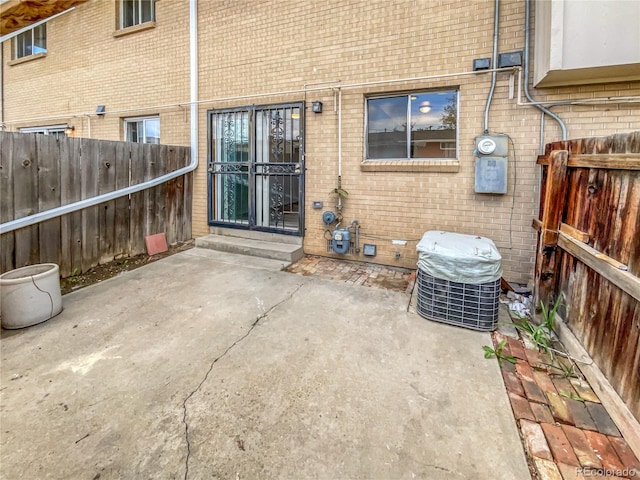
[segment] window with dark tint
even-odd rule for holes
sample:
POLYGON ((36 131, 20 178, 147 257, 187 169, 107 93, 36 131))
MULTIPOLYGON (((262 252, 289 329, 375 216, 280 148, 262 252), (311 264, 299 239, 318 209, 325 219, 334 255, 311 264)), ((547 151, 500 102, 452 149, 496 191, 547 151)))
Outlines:
POLYGON ((371 97, 367 99, 366 122, 366 159, 451 159, 457 157, 457 114, 458 92, 450 91, 422 92, 381 97, 371 97))

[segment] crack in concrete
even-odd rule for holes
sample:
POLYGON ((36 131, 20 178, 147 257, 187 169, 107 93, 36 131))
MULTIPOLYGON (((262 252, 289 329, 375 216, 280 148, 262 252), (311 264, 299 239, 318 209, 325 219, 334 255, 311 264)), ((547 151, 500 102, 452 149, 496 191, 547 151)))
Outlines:
POLYGON ((188 480, 189 468, 189 463, 191 452, 191 446, 189 438, 189 425, 187 419, 187 403, 200 389, 207 380, 215 364, 224 357, 237 345, 248 337, 261 320, 265 318, 277 308, 292 298, 305 284, 305 281, 296 287, 287 297, 274 305, 268 310, 257 316, 247 332, 235 341, 220 355, 213 360, 203 378, 194 390, 190 392, 188 396, 184 400, 182 404, 183 410, 183 423, 185 427, 185 437, 187 449, 187 455, 185 461, 185 471, 184 480, 188 480))

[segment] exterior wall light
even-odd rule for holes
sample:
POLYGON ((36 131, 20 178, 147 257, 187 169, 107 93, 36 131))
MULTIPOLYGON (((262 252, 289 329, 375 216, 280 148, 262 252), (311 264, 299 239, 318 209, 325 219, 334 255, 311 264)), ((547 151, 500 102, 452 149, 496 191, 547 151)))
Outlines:
POLYGON ((315 113, 322 113, 323 109, 323 105, 322 102, 318 101, 314 101, 313 103, 312 101, 312 111, 315 113))
POLYGON ((99 105, 96 110, 96 114, 99 116, 104 116, 106 112, 106 108, 105 105, 99 105))
POLYGON ((72 136, 75 130, 75 126, 71 125, 67 125, 67 127, 65 127, 64 132, 67 137, 72 136))

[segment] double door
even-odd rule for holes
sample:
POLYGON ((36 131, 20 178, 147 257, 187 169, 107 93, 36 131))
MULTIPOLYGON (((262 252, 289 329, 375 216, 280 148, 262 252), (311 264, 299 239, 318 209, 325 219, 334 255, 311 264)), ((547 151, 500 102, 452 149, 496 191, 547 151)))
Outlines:
POLYGON ((214 225, 297 235, 303 234, 304 181, 303 134, 303 119, 304 109, 302 103, 270 106, 246 107, 230 110, 215 110, 209 112, 209 143, 210 147, 208 167, 209 177, 209 224, 214 225))

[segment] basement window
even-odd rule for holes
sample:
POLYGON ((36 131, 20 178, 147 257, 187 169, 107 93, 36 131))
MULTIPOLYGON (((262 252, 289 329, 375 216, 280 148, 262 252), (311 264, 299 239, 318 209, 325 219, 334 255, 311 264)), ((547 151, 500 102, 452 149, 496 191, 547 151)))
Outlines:
POLYGON ((158 116, 154 116, 152 117, 143 117, 129 118, 124 120, 125 141, 139 143, 143 143, 160 144, 160 120, 158 116))
POLYGON ((123 29, 146 23, 155 21, 155 0, 120 0, 119 19, 119 28, 123 29))
POLYGON ((61 125, 54 125, 44 126, 30 127, 20 128, 19 131, 21 133, 32 133, 53 136, 56 138, 63 138, 67 136, 64 130, 68 127, 65 123, 61 125))
POLYGON ((15 60, 34 55, 46 53, 46 24, 44 23, 36 27, 30 29, 16 36, 14 40, 14 58, 15 60))
POLYGON ((366 137, 365 160, 453 160, 457 158, 457 130, 458 92, 453 90, 418 92, 394 95, 374 96, 366 98, 366 137))

